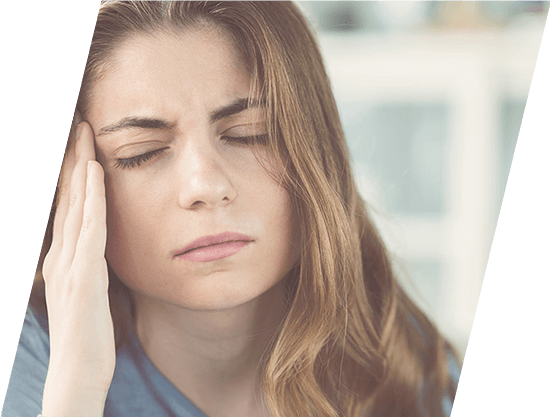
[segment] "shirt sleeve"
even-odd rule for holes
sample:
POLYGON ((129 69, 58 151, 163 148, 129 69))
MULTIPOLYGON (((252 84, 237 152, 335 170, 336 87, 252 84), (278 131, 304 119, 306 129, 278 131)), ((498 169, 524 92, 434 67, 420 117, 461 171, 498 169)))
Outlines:
POLYGON ((48 368, 50 351, 48 331, 44 321, 39 319, 32 309, 28 308, 25 318, 16 354, 1 416, 6 417, 34 417, 41 414, 43 391, 48 368))

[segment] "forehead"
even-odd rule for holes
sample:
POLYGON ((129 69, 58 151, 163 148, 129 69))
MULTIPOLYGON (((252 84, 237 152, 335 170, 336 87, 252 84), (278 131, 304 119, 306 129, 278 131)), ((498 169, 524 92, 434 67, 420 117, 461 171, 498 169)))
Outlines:
POLYGON ((171 33, 160 33, 136 35, 123 42, 114 52, 102 77, 92 86, 93 98, 88 111, 88 119, 92 122, 98 120, 105 121, 128 116, 128 113, 139 115, 162 112, 166 113, 183 110, 206 111, 233 100, 237 97, 247 97, 251 82, 232 38, 214 26, 202 26, 171 33))

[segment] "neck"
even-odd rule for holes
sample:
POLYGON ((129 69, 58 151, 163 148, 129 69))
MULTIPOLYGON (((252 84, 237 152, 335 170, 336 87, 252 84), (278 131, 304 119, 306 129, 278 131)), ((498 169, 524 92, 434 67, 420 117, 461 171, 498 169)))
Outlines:
POLYGON ((211 416, 217 415, 216 411, 210 407, 224 403, 223 398, 241 404, 249 404, 252 409, 261 397, 262 373, 262 360, 271 340, 273 339, 284 316, 284 281, 248 303, 229 309, 218 311, 196 311, 174 305, 170 305, 137 293, 133 294, 135 316, 136 332, 144 350, 155 365, 173 385, 211 416))

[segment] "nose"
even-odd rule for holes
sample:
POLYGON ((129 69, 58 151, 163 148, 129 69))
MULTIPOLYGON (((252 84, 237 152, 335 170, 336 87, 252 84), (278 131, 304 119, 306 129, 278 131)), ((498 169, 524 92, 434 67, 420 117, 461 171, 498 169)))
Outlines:
POLYGON ((205 144, 194 146, 190 145, 182 154, 179 162, 181 177, 179 196, 179 203, 182 208, 187 209, 194 210, 202 208, 214 208, 228 204, 236 198, 237 194, 235 189, 228 174, 222 157, 213 146, 205 144))

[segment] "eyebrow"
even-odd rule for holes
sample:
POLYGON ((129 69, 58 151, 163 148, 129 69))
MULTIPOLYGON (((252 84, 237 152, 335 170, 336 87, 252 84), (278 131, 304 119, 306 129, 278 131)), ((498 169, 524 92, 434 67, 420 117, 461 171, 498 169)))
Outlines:
MULTIPOLYGON (((140 117, 130 116, 132 117, 125 117, 114 123, 100 129, 96 135, 99 136, 123 130, 132 129, 170 130, 174 128, 174 124, 160 118, 140 117)), ((220 108, 212 112, 209 118, 211 124, 228 117, 242 112, 247 109, 259 107, 261 103, 257 99, 244 98, 240 98, 227 105, 220 108)))

